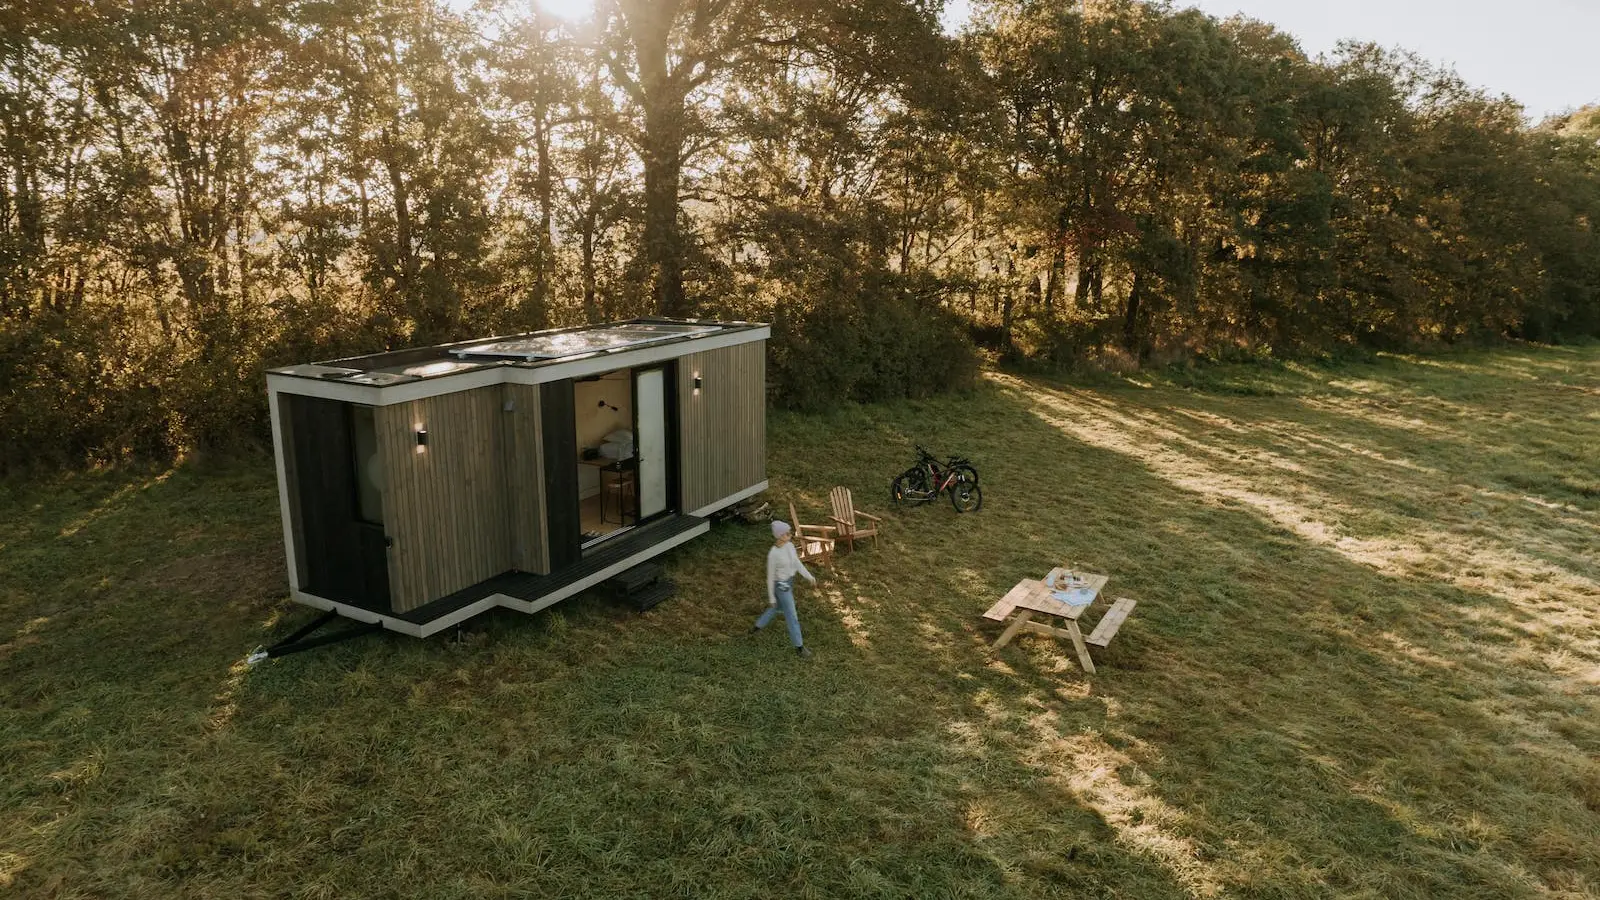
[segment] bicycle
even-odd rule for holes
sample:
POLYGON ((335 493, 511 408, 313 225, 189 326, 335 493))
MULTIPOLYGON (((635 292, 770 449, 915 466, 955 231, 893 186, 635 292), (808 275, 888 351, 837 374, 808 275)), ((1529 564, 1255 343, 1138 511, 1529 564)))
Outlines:
POLYGON ((917 444, 918 462, 891 481, 891 500, 896 503, 928 503, 942 494, 948 494, 957 513, 976 511, 982 506, 982 496, 977 469, 964 457, 950 456, 943 465, 926 449, 917 444))

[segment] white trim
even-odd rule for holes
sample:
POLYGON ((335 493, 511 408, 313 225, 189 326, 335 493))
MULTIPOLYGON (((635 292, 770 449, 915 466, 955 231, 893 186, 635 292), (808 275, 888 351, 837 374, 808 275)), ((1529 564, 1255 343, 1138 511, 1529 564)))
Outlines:
POLYGON ((288 569, 288 583, 292 592, 299 590, 297 561, 295 553, 289 489, 287 482, 285 456, 287 450, 284 446, 280 416, 278 391, 268 389, 269 416, 273 443, 284 544, 288 569))
POLYGON ((426 638, 436 633, 496 607, 502 595, 496 594, 481 599, 448 614, 422 624, 410 626, 417 629, 416 636, 426 638))
POLYGON ((384 628, 416 637, 424 636, 420 627, 412 623, 364 609, 337 602, 298 590, 293 590, 290 597, 298 603, 327 611, 332 611, 343 617, 362 622, 378 624, 384 628))
POLYGON ((769 483, 766 479, 757 484, 707 505, 688 514, 695 517, 704 517, 725 507, 743 500, 767 490, 769 483))
POLYGON ((534 613, 585 590, 672 548, 682 544, 709 531, 709 523, 703 523, 646 548, 589 576, 533 601, 525 601, 500 595, 500 605, 524 613, 534 613))
POLYGON ((398 384, 376 389, 379 393, 373 405, 386 406, 512 382, 523 382, 509 375, 519 371, 514 367, 499 362, 483 368, 457 374, 440 376, 430 379, 398 384))
POLYGON ((269 389, 277 392, 370 405, 380 405, 381 389, 375 386, 345 383, 268 372, 267 378, 269 389))
POLYGON ((632 350, 597 354, 575 360, 533 367, 498 364, 467 372, 381 387, 268 372, 268 389, 280 392, 376 406, 385 406, 505 383, 532 385, 599 374, 621 369, 642 367, 680 357, 770 339, 771 328, 763 326, 632 350))
POLYGON ((529 614, 535 613, 592 587, 620 573, 709 531, 709 523, 702 523, 665 539, 595 573, 533 601, 525 601, 502 594, 494 594, 476 601, 446 615, 420 625, 387 615, 329 600, 297 589, 291 590, 291 598, 301 604, 336 613, 344 617, 363 622, 378 624, 386 629, 421 638, 425 638, 497 606, 529 614))
POLYGON ((526 384, 538 384, 572 378, 579 378, 626 368, 636 368, 693 354, 770 339, 770 326, 760 328, 712 335, 707 337, 607 354, 535 368, 512 367, 506 370, 512 374, 508 380, 526 384))

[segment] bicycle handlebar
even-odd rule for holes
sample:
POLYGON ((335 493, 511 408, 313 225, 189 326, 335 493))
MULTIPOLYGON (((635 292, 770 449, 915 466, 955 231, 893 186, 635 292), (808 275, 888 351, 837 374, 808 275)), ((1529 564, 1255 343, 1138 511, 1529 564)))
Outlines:
MULTIPOLYGON (((915 448, 919 456, 919 461, 933 461, 937 462, 937 457, 920 444, 914 444, 915 448)), ((944 464, 948 466, 953 466, 965 464, 970 465, 970 460, 964 457, 951 455, 947 459, 944 464)))

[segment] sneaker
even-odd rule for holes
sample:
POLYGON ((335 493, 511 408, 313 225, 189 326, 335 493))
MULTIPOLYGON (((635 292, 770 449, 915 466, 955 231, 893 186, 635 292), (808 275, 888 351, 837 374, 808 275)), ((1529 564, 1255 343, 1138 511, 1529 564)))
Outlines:
POLYGON ((797 655, 801 658, 808 659, 812 657, 812 652, 806 646, 801 646, 796 648, 797 655))

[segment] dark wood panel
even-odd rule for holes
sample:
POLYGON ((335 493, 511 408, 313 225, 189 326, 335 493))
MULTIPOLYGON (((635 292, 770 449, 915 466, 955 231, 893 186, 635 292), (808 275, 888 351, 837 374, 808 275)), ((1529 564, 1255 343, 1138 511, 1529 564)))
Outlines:
POLYGON ((280 401, 289 409, 290 447, 286 448, 293 456, 295 507, 303 590, 322 597, 378 611, 389 612, 390 604, 383 542, 366 539, 358 515, 352 451, 349 406, 344 402, 302 396, 280 395, 280 401))
POLYGON ((570 379, 542 384, 540 400, 544 457, 544 480, 546 508, 546 531, 549 571, 555 573, 581 560, 581 528, 577 476, 577 447, 573 384, 570 379))
POLYGON ((388 541, 383 526, 359 521, 354 525, 360 547, 360 558, 364 592, 371 604, 365 608, 379 610, 391 609, 387 554, 388 541))

